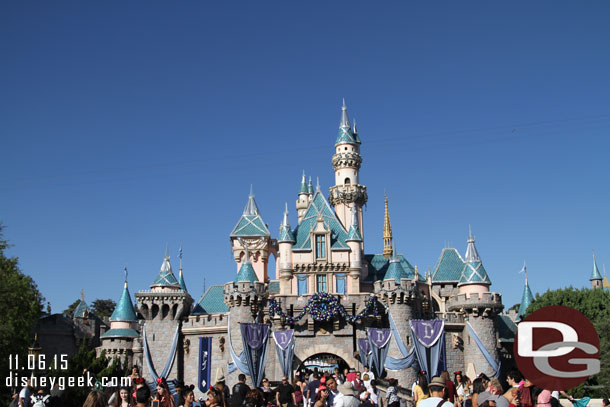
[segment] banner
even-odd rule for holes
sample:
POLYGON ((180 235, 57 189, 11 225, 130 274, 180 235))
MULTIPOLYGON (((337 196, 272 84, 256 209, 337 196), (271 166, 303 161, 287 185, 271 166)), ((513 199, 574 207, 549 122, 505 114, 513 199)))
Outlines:
POLYGON ((292 376, 292 366, 295 342, 294 337, 294 330, 290 329, 289 330, 277 331, 273 332, 272 335, 275 342, 278 359, 284 376, 286 376, 289 380, 292 376))
POLYGON ((445 368, 445 352, 444 321, 440 320, 412 320, 410 323, 416 355, 420 366, 426 373, 426 376, 429 382, 433 376, 438 376, 445 368))
POLYGON ((372 355, 371 354, 371 350, 370 345, 368 341, 368 338, 362 338, 357 340, 357 343, 360 356, 363 367, 371 367, 370 364, 372 355))
POLYGON ((387 310, 391 331, 392 329, 392 335, 403 357, 401 358, 394 358, 387 355, 385 362, 385 369, 398 371, 406 369, 417 363, 415 351, 415 347, 412 347, 409 351, 401 338, 400 333, 397 328, 392 317, 390 310, 387 310))
POLYGON ((269 336, 269 326, 265 324, 251 323, 240 323, 244 353, 248 368, 254 387, 259 387, 263 377, 267 354, 267 344, 269 336))
POLYGON ((367 336, 372 355, 372 368, 376 378, 381 378, 384 371, 384 367, 389 347, 388 344, 391 337, 391 330, 386 328, 381 329, 377 328, 367 328, 367 336))
POLYGON ((199 337, 199 357, 198 380, 198 386, 199 390, 203 393, 207 393, 210 385, 211 377, 211 360, 212 350, 211 346, 212 342, 212 337, 199 337))

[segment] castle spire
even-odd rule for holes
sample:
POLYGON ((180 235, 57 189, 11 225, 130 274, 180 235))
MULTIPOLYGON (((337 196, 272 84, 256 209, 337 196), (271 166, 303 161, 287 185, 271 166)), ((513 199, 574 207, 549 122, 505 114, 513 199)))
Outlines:
POLYGON ((308 189, 308 194, 313 195, 314 191, 312 181, 311 175, 309 178, 308 189))
POLYGON ((280 228, 278 239, 278 243, 284 242, 288 242, 295 243, 296 241, 290 227, 289 220, 288 205, 286 202, 285 209, 283 219, 280 228))
POLYGON ((255 198, 254 200, 255 196, 253 190, 253 186, 251 183, 250 190, 250 191, 247 204, 244 210, 243 215, 248 216, 255 216, 259 215, 259 210, 256 203, 255 198))
POLYGON ((360 231, 359 232, 358 215, 358 211, 353 207, 351 208, 352 216, 351 223, 346 240, 347 241, 362 241, 362 237, 360 231))
POLYGON ((525 282, 524 289, 516 320, 519 321, 524 317, 527 309, 534 299, 533 295, 528 283, 527 273, 525 263, 522 270, 525 272, 525 282))
POLYGON ((469 225, 469 235, 467 241, 468 244, 464 260, 466 264, 465 264, 459 281, 458 286, 469 284, 487 285, 487 286, 491 285, 491 282, 477 251, 475 244, 475 238, 469 225))
POLYGON ((596 263, 596 260, 594 252, 593 253, 593 268, 590 280, 602 280, 603 278, 600 272, 596 263))
POLYGON ((178 281, 180 286, 182 290, 187 291, 186 285, 185 282, 183 275, 182 262, 182 257, 183 253, 182 246, 180 246, 179 253, 179 258, 180 262, 179 269, 179 277, 178 281))
POLYGON ((110 318, 110 321, 125 322, 137 322, 137 317, 135 313, 130 293, 128 289, 127 276, 127 267, 124 268, 125 277, 124 288, 121 295, 110 318))
POLYGON ((389 258, 393 255, 393 250, 392 246, 393 242, 392 231, 390 221, 388 205, 388 198, 386 194, 385 199, 384 226, 383 236, 384 244, 383 254, 385 258, 389 258))
POLYGON ((471 227, 469 224, 469 235, 467 241, 468 244, 465 256, 465 261, 467 262, 480 261, 480 259, 477 251, 475 245, 475 238, 472 233, 471 227))
POLYGON ((305 171, 303 169, 302 180, 298 194, 300 195, 304 194, 308 194, 308 187, 306 181, 305 171))
POLYGON ((357 140, 355 139, 353 131, 350 124, 349 119, 347 112, 347 108, 344 99, 342 109, 339 130, 335 145, 344 144, 358 144, 357 140))

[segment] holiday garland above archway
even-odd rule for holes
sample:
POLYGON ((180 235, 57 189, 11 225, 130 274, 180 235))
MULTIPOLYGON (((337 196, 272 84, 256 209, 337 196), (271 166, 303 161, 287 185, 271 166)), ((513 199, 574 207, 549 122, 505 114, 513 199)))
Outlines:
POLYGON ((371 313, 375 316, 379 315, 376 296, 370 297, 367 301, 364 309, 357 314, 350 316, 345 309, 340 303, 338 297, 331 294, 322 292, 323 293, 314 293, 309 299, 306 305, 298 315, 293 317, 286 314, 282 309, 280 304, 273 298, 269 299, 269 314, 272 318, 276 315, 286 319, 286 322, 291 325, 302 319, 306 314, 310 314, 315 321, 330 321, 336 317, 343 317, 348 322, 352 324, 366 315, 371 313))

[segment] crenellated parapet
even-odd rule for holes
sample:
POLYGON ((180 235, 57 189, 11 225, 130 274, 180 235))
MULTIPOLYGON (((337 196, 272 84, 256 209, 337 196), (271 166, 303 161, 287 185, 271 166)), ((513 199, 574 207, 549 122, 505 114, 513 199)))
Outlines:
POLYGON ((331 162, 334 169, 336 171, 343 168, 351 168, 360 169, 362 162, 362 158, 360 154, 356 152, 340 152, 332 156, 331 162))
POLYGON ((135 294, 138 310, 146 320, 179 320, 189 315, 193 300, 188 292, 182 291, 162 292, 151 290, 143 290, 135 294))
POLYGON ((394 280, 384 280, 386 281, 379 280, 374 283, 374 291, 380 300, 384 305, 395 304, 412 304, 417 296, 416 283, 411 279, 403 278, 398 282, 394 280))
POLYGON ((223 293, 225 302, 230 309, 234 307, 247 306, 251 307, 255 306, 261 309, 268 296, 268 291, 265 283, 259 282, 240 281, 236 283, 230 282, 225 284, 223 293))
POLYGON ((329 188, 329 202, 334 206, 342 204, 347 205, 356 203, 360 207, 367 203, 368 197, 366 190, 366 186, 357 184, 351 184, 347 185, 336 185, 329 188))
POLYGON ((472 314, 476 316, 480 315, 485 316, 493 316, 500 312, 504 307, 501 294, 493 292, 480 292, 478 293, 461 293, 450 297, 447 303, 447 307, 448 311, 454 311, 464 313, 472 314))

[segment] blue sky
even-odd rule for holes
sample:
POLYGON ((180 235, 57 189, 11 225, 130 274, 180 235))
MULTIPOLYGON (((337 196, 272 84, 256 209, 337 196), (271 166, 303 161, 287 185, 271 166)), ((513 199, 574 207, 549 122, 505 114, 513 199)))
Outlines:
POLYGON ((319 179, 324 191, 335 181, 330 161, 339 122, 341 99, 345 98, 363 140, 361 180, 370 193, 364 220, 366 253, 382 252, 383 194, 387 190, 396 248, 423 271, 434 266, 443 247, 452 246, 464 254, 469 223, 477 237, 477 247, 496 291, 502 292, 507 308, 520 300, 524 276, 517 274, 526 259, 533 292, 570 285, 588 286, 594 248, 600 265, 610 262, 608 199, 610 108, 609 2, 527 2, 158 2, 40 2, 20 1, 0 4, 0 136, 2 141, 0 218, 23 271, 33 277, 56 313, 64 310, 84 289, 87 300, 120 297, 124 266, 128 264, 131 293, 148 287, 158 273, 167 242, 176 273, 178 247, 183 245, 185 279, 191 293, 198 300, 204 285, 224 283, 236 273, 227 238, 243 210, 251 183, 264 219, 275 236, 287 201, 293 227, 296 223, 295 202, 302 170, 319 179))

